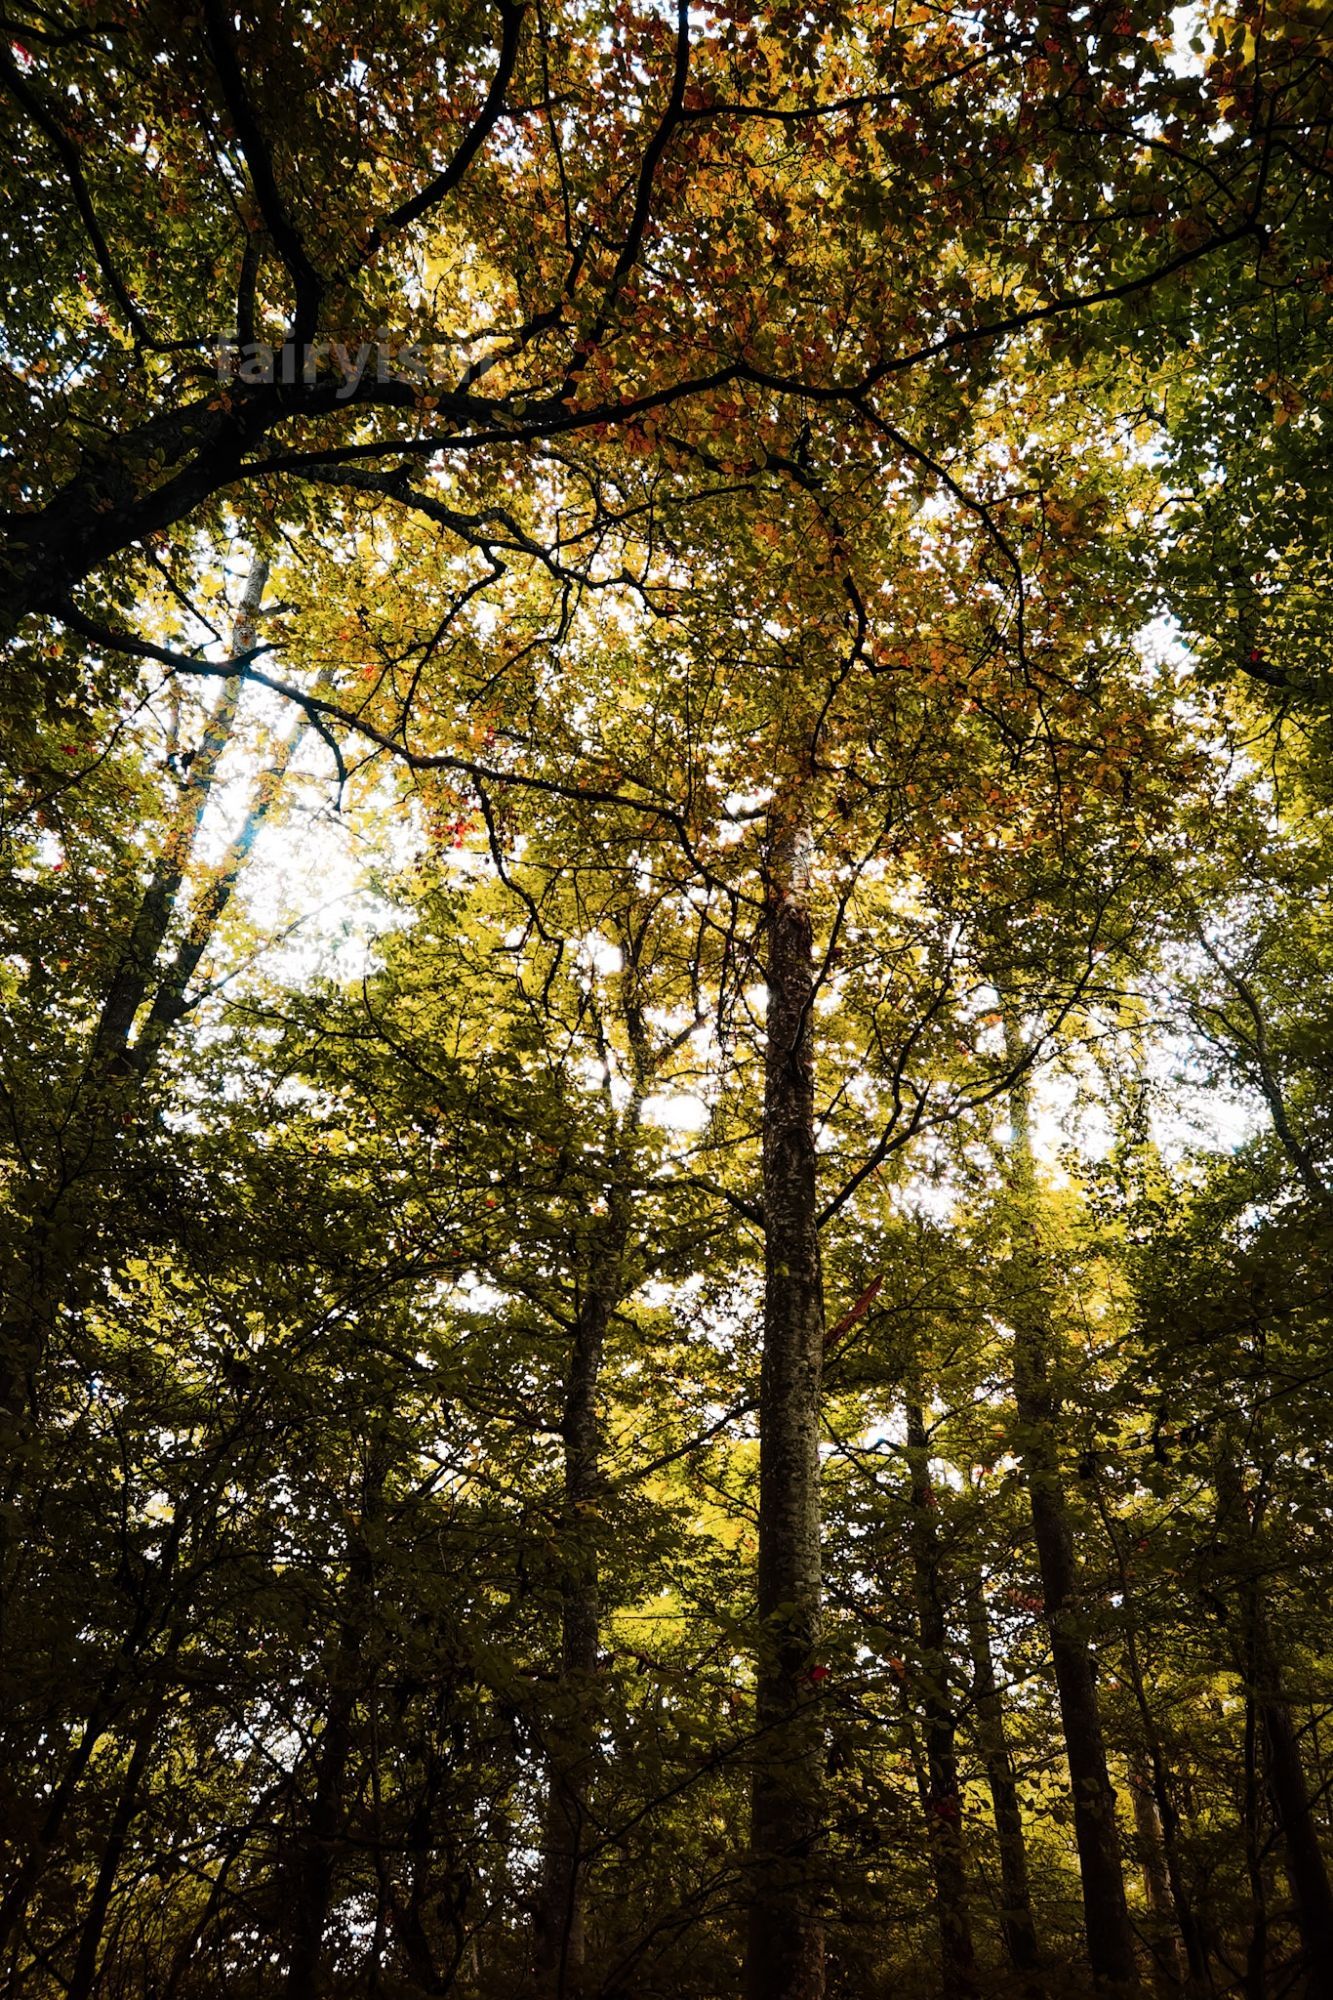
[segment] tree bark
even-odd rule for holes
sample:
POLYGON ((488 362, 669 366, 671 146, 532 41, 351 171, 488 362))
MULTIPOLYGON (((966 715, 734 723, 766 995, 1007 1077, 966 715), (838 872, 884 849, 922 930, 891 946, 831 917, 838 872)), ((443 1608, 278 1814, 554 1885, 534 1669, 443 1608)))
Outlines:
POLYGON ((811 919, 807 908, 808 844, 803 828, 785 827, 774 840, 766 901, 767 1009, 762 1147, 765 1249, 763 1353, 761 1366, 756 1737, 751 1820, 751 1906, 745 1980, 748 2000, 820 2000, 824 1989, 823 1933, 818 1898, 818 1850, 823 1804, 823 1741, 814 1668, 820 1609, 819 1411, 824 1315, 816 1194, 811 1007, 814 990, 811 919))
POLYGON ((1333 1892, 1310 1805, 1298 1740, 1289 1705, 1283 1696, 1276 1658, 1261 1624, 1255 1662, 1259 1680, 1258 1703, 1262 1722, 1270 1791, 1306 1959, 1306 2000, 1333 2000, 1333 1892))
POLYGON ((1260 1723, 1252 1688, 1246 1691, 1244 1736, 1244 1782, 1242 1818, 1247 1877, 1250 1893, 1250 1927, 1246 1945, 1245 2000, 1265 2000, 1268 1932, 1267 1890, 1264 1873, 1264 1845, 1261 1826, 1260 1723))
POLYGON ((315 1788, 307 1819, 296 1842, 291 1866, 289 1915, 292 1944, 284 1990, 285 2000, 318 2000, 325 1934, 334 1887, 338 1840, 347 1813, 346 1779, 355 1739, 356 1705, 364 1690, 363 1652, 375 1609, 374 1555, 367 1534, 382 1517, 387 1461, 381 1442, 371 1441, 364 1475, 360 1522, 351 1530, 346 1601, 343 1606, 316 1760, 315 1788))
POLYGON ((1026 2000, 1041 2000, 1040 1952, 1031 1904, 1024 1826, 1000 1693, 996 1681, 982 1577, 973 1571, 966 1583, 966 1608, 973 1673, 977 1730, 991 1795, 999 1857, 1002 1895, 1001 1930, 1010 1964, 1023 1979, 1026 2000))
POLYGON ((1234 1443, 1224 1435, 1216 1449, 1215 1470, 1220 1529, 1238 1552, 1241 1626, 1236 1660, 1253 1706, 1271 1800, 1304 1953, 1307 2000, 1333 2000, 1333 1893, 1310 1802, 1295 1728, 1271 1631, 1262 1585, 1255 1571, 1250 1545, 1255 1530, 1234 1443))
MULTIPOLYGON (((1011 1175, 1016 1241, 1009 1271, 1015 1398, 1022 1431, 1021 1459, 1027 1484, 1071 1788, 1090 1970, 1098 1993, 1131 1994, 1138 1990, 1138 1968, 1125 1891, 1119 1832, 1102 1731, 1094 1658, 1083 1624, 1074 1540, 1059 1462, 1058 1395, 1051 1382, 1054 1340, 1048 1294, 1036 1237, 1036 1192, 1027 1089, 1021 1075, 1009 1091, 1012 1138, 1011 1175)), ((1012 1017, 1006 1023, 1010 1054, 1016 1068, 1021 1050, 1012 1017)))
MULTIPOLYGON (((129 1041, 136 1016, 149 993, 223 753, 233 733, 244 679, 238 674, 224 681, 181 793, 178 809, 139 907, 125 949, 108 988, 93 1042, 89 1067, 93 1087, 127 1070, 129 1041)), ((254 644, 255 624, 268 574, 268 563, 258 559, 252 564, 232 631, 232 651, 237 654, 254 644)))
POLYGON ((166 1669, 174 1658, 181 1634, 177 1633, 168 1649, 163 1674, 149 1698, 139 1723, 114 1813, 106 1837, 89 1907, 86 1913, 65 2000, 89 2000, 96 1980, 99 1956, 116 1879, 138 1805, 140 1791, 151 1756, 168 1689, 166 1669))
POLYGON ((929 1471, 928 1439, 921 1402, 909 1398, 906 1407, 906 1455, 911 1483, 910 1531, 923 1686, 927 1779, 927 1831, 940 1937, 942 1985, 946 2000, 977 1994, 977 1970, 969 1916, 962 1830, 962 1800, 957 1768, 956 1719, 949 1693, 949 1656, 946 1608, 936 1521, 936 1502, 929 1471))
POLYGON ((1154 1980, 1161 1994, 1173 1994, 1185 1983, 1186 1972, 1181 1939, 1177 1933, 1174 1902, 1166 1858, 1163 1829, 1155 1797, 1151 1767, 1143 1746, 1135 1745, 1129 1759, 1129 1788, 1135 1824, 1137 1852, 1147 1908, 1153 1923, 1154 1980))
POLYGON ((596 1511, 603 1496, 598 1384, 608 1327, 621 1295, 621 1271, 628 1233, 628 1206, 623 1190, 613 1196, 611 1210, 576 1317, 566 1380, 562 1425, 564 1452, 564 1497, 562 1513, 560 1702, 563 1708, 552 1731, 542 1882, 537 1917, 536 1954, 540 1991, 572 2000, 582 1992, 585 1951, 583 1888, 586 1866, 589 1782, 595 1754, 597 1680, 600 1633, 600 1584, 596 1511))
POLYGON ((1151 1837, 1159 1850, 1180 1949, 1172 1948, 1177 1983, 1202 1991, 1207 1981, 1207 1955, 1202 1930, 1188 1892, 1180 1845, 1180 1817, 1172 1792, 1167 1761, 1151 1705, 1141 1661, 1133 1579, 1118 1527, 1102 1493, 1098 1490, 1097 1505, 1116 1564, 1122 1603, 1126 1612, 1123 1661, 1125 1676, 1134 1696, 1142 1728, 1142 1743, 1131 1752, 1131 1785, 1136 1824, 1141 1843, 1151 1837))
POLYGON ((621 1003, 632 1080, 630 1099, 617 1119, 608 1097, 607 1114, 612 1133, 606 1215, 591 1235, 568 1359, 561 1427, 564 1458, 564 1494, 562 1516, 560 1715, 552 1730, 542 1878, 536 1917, 535 1952, 538 1991, 560 2000, 576 2000, 583 1989, 586 1946, 584 1909, 589 1788, 595 1757, 600 1636, 599 1511, 605 1488, 598 1392, 607 1333, 626 1290, 625 1260, 635 1213, 630 1174, 652 1067, 638 981, 643 935, 626 916, 621 933, 623 960, 621 1003))
MULTIPOLYGON (((190 769, 162 848, 103 996, 81 1086, 84 1104, 62 1133, 58 1179, 34 1191, 34 1213, 23 1251, 5 1277, 6 1309, 0 1328, 0 1453, 7 1468, 23 1453, 22 1427, 35 1373, 72 1278, 87 1254, 89 1234, 88 1195, 104 1168, 116 1086, 133 1071, 130 1040, 137 1013, 148 998, 222 754, 233 730, 243 682, 239 674, 225 681, 190 769)), ((255 559, 247 579, 231 636, 236 653, 253 643, 254 625, 269 572, 267 562, 255 559)))

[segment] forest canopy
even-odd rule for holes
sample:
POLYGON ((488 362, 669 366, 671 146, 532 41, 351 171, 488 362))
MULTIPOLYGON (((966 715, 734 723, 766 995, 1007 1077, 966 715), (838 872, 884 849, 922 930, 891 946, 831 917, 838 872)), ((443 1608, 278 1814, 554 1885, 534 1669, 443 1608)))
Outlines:
POLYGON ((711 9, 673 0, 5 1, 0 88, 10 192, 0 234, 0 1994, 7 2000, 1296 2000, 1333 2000, 1333 1288, 1333 15, 1328 0, 858 0, 711 9))

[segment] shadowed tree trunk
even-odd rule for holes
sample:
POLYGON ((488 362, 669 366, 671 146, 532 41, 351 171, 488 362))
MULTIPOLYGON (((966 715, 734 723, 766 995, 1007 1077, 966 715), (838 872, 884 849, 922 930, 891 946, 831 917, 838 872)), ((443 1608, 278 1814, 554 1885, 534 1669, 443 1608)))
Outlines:
POLYGON ((1181 1939, 1176 1932, 1175 1909, 1167 1865, 1162 1825, 1154 1794, 1152 1774, 1147 1755, 1141 1746, 1135 1746, 1129 1760, 1129 1790, 1134 1817, 1138 1861, 1143 1881, 1145 1900, 1153 1924, 1154 1978, 1159 1991, 1164 1995, 1173 1994, 1185 1983, 1186 1967, 1181 1939))
POLYGON ((186 1532, 216 1500, 217 1491, 208 1481, 218 1464, 199 1459, 199 1482, 193 1506, 177 1506, 154 1571, 153 1587, 140 1594, 132 1623, 79 1722, 79 1736, 58 1779, 53 1779, 43 1812, 0 1904, 0 1951, 6 1948, 21 1926, 31 1896, 61 1838, 89 1766, 102 1741, 133 1702, 136 1691, 159 1676, 165 1676, 185 1628, 189 1605, 178 1592, 178 1564, 186 1532), (154 1644, 169 1629, 163 1657, 151 1659, 154 1644))
POLYGON ((606 1214, 592 1230, 573 1325, 562 1414, 564 1489, 561 1528, 561 1650, 558 1711, 551 1728, 542 1874, 534 1938, 538 1993, 573 2000, 583 1991, 585 1950, 584 1889, 587 1866, 588 1794, 596 1753, 600 1627, 599 1510, 605 1494, 598 1388, 608 1329, 626 1291, 625 1262, 635 1210, 629 1178, 649 1080, 648 1038, 639 993, 639 958, 648 928, 627 917, 620 931, 623 962, 621 1005, 632 1078, 630 1099, 618 1118, 611 1103, 608 1066, 609 1181, 606 1214))
POLYGON ((1165 1882, 1179 1949, 1171 1949, 1177 1983, 1203 1991, 1207 1981, 1207 1958, 1202 1931, 1188 1893, 1180 1845, 1180 1818, 1173 1795, 1167 1760, 1150 1701, 1141 1659, 1133 1577, 1117 1522, 1099 1486, 1097 1506, 1116 1565, 1124 1619, 1124 1673, 1135 1699, 1142 1727, 1142 1743, 1131 1752, 1130 1780, 1136 1827, 1146 1872, 1148 1850, 1160 1857, 1161 1873, 1145 1879, 1150 1907, 1159 1909, 1161 1880, 1165 1882))
POLYGON ((542 1883, 537 1918, 536 1953, 540 1991, 571 1999, 582 1991, 585 1948, 583 1898, 587 1840, 588 1788, 595 1756, 600 1610, 597 1512, 604 1488, 597 1390, 607 1331, 622 1294, 622 1270, 629 1229, 630 1201, 622 1185, 611 1192, 605 1228, 599 1231, 575 1321, 563 1406, 564 1490, 561 1530, 561 1611, 560 1708, 552 1726, 542 1883))
POLYGON ((134 1735, 131 1752, 103 1848, 66 1995, 66 2000, 89 2000, 96 1982, 99 1955, 115 1884, 134 1817, 139 1807, 139 1797, 168 1693, 168 1673, 183 1634, 177 1630, 168 1646, 159 1678, 148 1699, 134 1735))
POLYGON ((325 1932, 334 1889, 338 1842, 347 1813, 347 1775, 355 1740, 356 1706, 364 1691, 363 1652, 375 1615, 374 1555, 371 1543, 383 1512, 383 1488, 389 1465, 381 1441, 368 1446, 360 1519, 350 1531, 346 1595, 332 1664, 322 1730, 315 1757, 315 1790, 291 1858, 288 1918, 292 1943, 284 1992, 285 2000, 318 2000, 325 1932))
POLYGON ((1289 1705, 1283 1696, 1280 1672, 1262 1621, 1256 1634, 1255 1663, 1270 1790, 1305 1956, 1305 1993, 1308 2000, 1333 2000, 1333 1894, 1312 1811, 1296 1732, 1289 1705))
POLYGON ((1042 1990, 1038 1974, 1040 1954, 1031 1903, 1024 1826, 1006 1728, 1002 1699, 996 1681, 982 1577, 974 1570, 966 1581, 966 1606, 978 1736, 992 1800, 1001 1875, 1001 1928, 1007 1954, 1015 1971, 1024 1976, 1023 1991, 1029 2000, 1039 2000, 1042 1990))
POLYGON ((1265 1846, 1261 1828, 1260 1729, 1257 1707, 1252 1691, 1247 1691, 1245 1706, 1244 1747, 1244 1781, 1242 1817, 1247 1879, 1250 1893, 1250 1920, 1243 1991, 1247 2000, 1265 2000, 1268 1927, 1268 1900, 1264 1869, 1265 1846))
POLYGON ((911 1484, 910 1534, 923 1685, 927 1787, 925 1810, 940 1936, 942 1984, 946 1999, 977 1994, 977 1971, 969 1917, 962 1833, 962 1801, 957 1769, 956 1720, 950 1697, 947 1619, 936 1518, 936 1500, 930 1476, 928 1438, 921 1402, 913 1397, 906 1404, 906 1455, 911 1484))
MULTIPOLYGON (((1055 1342, 1048 1291, 1037 1236, 1036 1189, 1027 1086, 1021 1072, 1010 1089, 1011 1171, 1015 1242, 1008 1275, 1016 1405, 1021 1427, 1021 1456, 1028 1492, 1071 1788, 1090 1969, 1099 1994, 1130 1994, 1138 1989, 1138 1968, 1125 1891, 1119 1832, 1102 1731, 1094 1657, 1084 1625, 1074 1540, 1059 1459, 1059 1393, 1052 1381, 1055 1342)), ((1023 1050, 1011 1013, 1005 1024, 1011 1064, 1018 1073, 1023 1050)))
POLYGON ((1240 1554, 1240 1630, 1236 1648, 1237 1662, 1252 1701, 1262 1757, 1305 1960, 1306 2000, 1333 2000, 1333 1893, 1310 1802, 1299 1744, 1270 1627, 1263 1590, 1249 1550, 1254 1526, 1234 1443, 1224 1438, 1216 1454, 1215 1473, 1221 1527, 1240 1554))
POLYGON ((801 825, 776 827, 766 896, 767 1004, 762 1148, 765 1246, 764 1338, 760 1388, 760 1482, 758 1577, 759 1647, 756 1682, 756 1736, 751 1819, 751 1906, 746 1968, 747 2000, 819 2000, 824 1990, 824 1960, 816 1861, 822 1813, 823 1744, 813 1667, 820 1609, 819 1407, 824 1316, 816 1195, 811 1007, 813 999, 812 927, 808 907, 808 839, 801 825))
MULTIPOLYGON (((221 758, 233 732, 244 679, 238 675, 225 681, 191 763, 160 853, 104 993, 74 1111, 62 1131, 58 1165, 48 1185, 34 1188, 32 1221, 15 1268, 5 1274, 5 1316, 0 1325, 0 1450, 6 1470, 22 1448, 22 1422, 30 1397, 32 1380, 73 1276, 87 1254, 90 1228, 88 1201, 105 1169, 104 1155, 115 1131, 113 1116, 121 1107, 118 1089, 136 1066, 130 1045, 135 1019, 153 990, 161 951, 170 929, 221 758)), ((268 564, 256 559, 247 578, 231 636, 235 653, 253 644, 255 624, 268 575, 268 564)), ((158 1033, 136 1067, 146 1072, 162 1036, 158 1033)), ((202 929, 191 972, 207 941, 208 929, 202 929)))

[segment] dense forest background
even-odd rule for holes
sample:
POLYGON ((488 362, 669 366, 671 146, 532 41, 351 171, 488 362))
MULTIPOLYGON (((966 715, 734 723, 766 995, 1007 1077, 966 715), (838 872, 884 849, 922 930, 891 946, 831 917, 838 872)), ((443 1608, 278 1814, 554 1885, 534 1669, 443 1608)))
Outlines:
POLYGON ((1333 1995, 1333 1271, 1333 543, 1333 20, 1326 0, 1168 8, 1153 0, 935 0, 675 9, 641 0, 258 1, 7 0, 0 57, 6 155, 0 465, 0 992, 0 1992, 9 2000, 726 2000, 1333 1995))

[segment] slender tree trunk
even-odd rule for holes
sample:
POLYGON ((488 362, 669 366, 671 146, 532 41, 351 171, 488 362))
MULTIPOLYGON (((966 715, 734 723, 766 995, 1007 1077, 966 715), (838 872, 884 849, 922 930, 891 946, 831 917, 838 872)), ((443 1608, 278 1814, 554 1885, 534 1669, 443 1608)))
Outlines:
POLYGON ((1171 1909, 1185 1960, 1181 1966, 1179 1950, 1174 1952, 1178 1982, 1201 1991, 1207 1983, 1207 1957, 1202 1932, 1188 1893, 1180 1846, 1180 1818, 1172 1793, 1166 1758, 1150 1702, 1140 1656, 1133 1583, 1119 1529, 1099 1489, 1097 1504, 1116 1564, 1123 1606, 1129 1614, 1125 1626, 1124 1670, 1135 1699, 1143 1731, 1142 1747, 1131 1758, 1131 1785, 1137 1828, 1142 1842, 1146 1829, 1145 1810, 1152 1820, 1169 1891, 1171 1909))
POLYGON ((1042 1990, 1038 1976, 1040 1953, 1031 1903, 1024 1827, 1001 1698, 996 1681, 983 1584, 978 1572, 967 1578, 966 1605, 978 1734, 991 1794, 999 1856, 1002 1898, 1001 1929, 1009 1961, 1025 1981, 1023 1989, 1029 2000, 1038 2000, 1042 1990))
POLYGON ((1249 1548, 1254 1529, 1240 1469, 1233 1445, 1224 1437, 1216 1454, 1215 1473, 1221 1526, 1239 1552, 1241 1627, 1237 1658, 1254 1703, 1268 1785, 1305 1958, 1306 2000, 1333 2000, 1333 1892, 1310 1801, 1295 1728, 1268 1619, 1262 1586, 1254 1571, 1249 1548))
POLYGON ((1251 1689, 1247 1688, 1245 1707, 1244 1749, 1244 1787, 1242 1807, 1242 1820, 1247 1876, 1250 1892, 1250 1926, 1246 1945, 1245 2000, 1265 2000, 1268 1932, 1267 1895, 1263 1864, 1264 1846, 1260 1821, 1260 1726, 1257 1706, 1251 1689))
POLYGON ((406 1902, 391 1901, 390 1913, 395 1936, 417 1987, 426 1995, 436 1995, 444 1990, 444 1981, 425 1927, 424 1914, 427 1907, 440 1795, 444 1785, 444 1772, 439 1760, 432 1755, 406 1830, 404 1853, 410 1860, 406 1902))
MULTIPOLYGON (((1104 1745, 1092 1652, 1081 1628, 1072 1537, 1054 1458, 1053 1441, 1047 1435, 1025 1453, 1033 1519, 1071 1787, 1090 1967, 1100 1989, 1134 1991, 1138 1978, 1133 1936, 1128 1916, 1115 1805, 1104 1745)), ((1043 1405, 1027 1387, 1019 1396, 1019 1411, 1025 1425, 1034 1426, 1043 1405)))
POLYGON ((333 1890, 336 1842, 345 1811, 344 1786, 352 1746, 355 1696, 349 1685, 337 1689, 327 1707, 319 1745, 315 1793, 300 1837, 291 1877, 291 1897, 285 1914, 293 1943, 284 1990, 286 2000, 317 2000, 324 1935, 333 1890))
POLYGON ((607 1330, 619 1297, 627 1218, 613 1209, 612 1243, 604 1242, 577 1312, 566 1381, 562 1426, 564 1449, 564 1498, 562 1518, 560 1709, 552 1730, 543 1873, 537 1919, 536 1952, 540 1991, 572 2000, 582 1991, 585 1944, 583 1880, 586 1869, 589 1782, 594 1759, 600 1625, 600 1588, 596 1512, 604 1491, 597 1389, 607 1330))
POLYGON ((823 1736, 813 1678, 820 1609, 819 1413, 824 1317, 816 1190, 811 1009, 814 989, 807 844, 802 830, 785 828, 774 842, 766 906, 767 1010, 762 1150, 765 1242, 764 1344, 761 1369, 758 1590, 760 1633, 756 1681, 756 1736, 751 1825, 752 1890, 746 1974, 747 2000, 820 2000, 824 1989, 823 1933, 818 1904, 818 1849, 823 1805, 823 1736))
MULTIPOLYGON (((1137 1960, 1127 1904, 1115 1803, 1103 1738, 1094 1658, 1083 1623, 1074 1540, 1059 1462, 1058 1395, 1051 1382, 1054 1340, 1047 1289, 1036 1239, 1036 1190, 1026 1083, 1020 1078, 1010 1090, 1016 1245, 1010 1267, 1015 1399, 1022 1430, 1022 1461, 1027 1484, 1070 1779, 1090 1969, 1098 1993, 1129 1994, 1138 1990, 1137 1960)), ((1012 1018, 1007 1023, 1010 1054, 1016 1065, 1021 1050, 1012 1018)))
POLYGON ((259 776, 247 814, 220 861, 198 893, 185 932, 172 959, 158 980, 149 1011, 128 1058, 141 1076, 149 1073, 167 1036, 191 1006, 190 985, 228 905, 260 831, 277 802, 292 760, 309 730, 309 721, 302 716, 278 746, 271 765, 259 776))
POLYGON ((928 1439, 921 1403, 913 1399, 906 1404, 906 1453, 911 1483, 910 1533, 922 1672, 927 1774, 927 1829, 940 1935, 942 1984, 946 2000, 963 1999, 978 1992, 976 1963, 970 1924, 962 1830, 962 1800, 957 1767, 956 1720, 950 1696, 947 1619, 936 1519, 936 1501, 929 1471, 928 1439))
POLYGON ((635 1213, 630 1179, 651 1067, 639 985, 639 959, 644 934, 626 914, 622 926, 623 964, 621 1002, 632 1076, 630 1100, 617 1120, 608 1094, 607 1115, 613 1134, 606 1216, 592 1234, 569 1354, 562 1417, 564 1484, 562 1523, 560 1712, 552 1728, 542 1876, 536 1919, 535 1952, 538 1991, 560 2000, 576 2000, 583 1989, 586 1946, 584 1905, 590 1784, 596 1753, 600 1632, 599 1511, 605 1493, 598 1391, 607 1333, 626 1290, 625 1262, 635 1213))
POLYGON ((121 1789, 107 1834, 89 1907, 86 1913, 65 2000, 90 2000, 115 1882, 138 1805, 141 1787, 148 1767, 167 1694, 166 1667, 175 1656, 179 1634, 169 1648, 162 1675, 145 1708, 137 1728, 121 1789))
POLYGON ((1137 1851, 1146 1903, 1154 1927, 1155 1984, 1164 1995, 1174 1993, 1184 1984, 1186 1973, 1181 1941, 1176 1931, 1175 1910, 1165 1853, 1162 1825, 1156 1803, 1149 1761, 1142 1747, 1136 1745, 1131 1753, 1129 1767, 1129 1788, 1135 1824, 1137 1851))
POLYGON ((1265 1606, 1256 1586, 1251 1610, 1256 1701, 1262 1729, 1268 1784, 1305 1955, 1307 2000, 1333 2000, 1333 1892, 1310 1803, 1297 1733, 1284 1692, 1277 1656, 1268 1630, 1265 1606))
MULTIPOLYGON (((71 1279, 87 1255, 90 1229, 86 1200, 101 1170, 110 1124, 108 1092, 131 1071, 130 1039, 136 1016, 149 995, 223 752, 231 736, 244 681, 239 675, 225 681, 191 766, 160 854, 104 994, 81 1088, 84 1102, 79 1115, 68 1119, 62 1138, 58 1178, 37 1192, 27 1241, 4 1278, 5 1304, 0 1326, 0 1457, 10 1483, 16 1460, 21 1475, 23 1419, 30 1400, 33 1378, 71 1279)), ((233 652, 241 652, 254 642, 254 626, 269 571, 266 562, 253 562, 232 633, 233 652)))
POLYGON ((364 1681, 363 1652, 375 1612, 374 1563, 367 1532, 381 1517, 388 1460, 377 1439, 368 1447, 360 1521, 353 1531, 349 1553, 347 1595, 334 1656, 323 1728, 317 1748, 315 1789, 306 1821, 296 1842, 292 1860, 288 1914, 292 1944, 284 1990, 285 2000, 318 2000, 324 1939, 335 1880, 337 1844, 345 1819, 347 1773, 355 1740, 355 1716, 364 1681))
POLYGON ((1132 1674, 1145 1728, 1146 1770, 1156 1826, 1159 1832, 1165 1872, 1175 1924, 1183 1952, 1182 1982, 1194 1989, 1203 1990, 1208 1978, 1207 1956, 1202 1930, 1187 1888, 1180 1844, 1180 1817, 1175 1804, 1165 1760, 1135 1661, 1132 1674))
MULTIPOLYGON (((151 986, 223 752, 233 732, 244 679, 239 674, 225 680, 182 790, 179 806, 140 906, 124 951, 109 986, 93 1042, 90 1065, 94 1083, 123 1069, 134 1020, 151 986)), ((232 632, 233 651, 240 652, 254 643, 255 622, 268 576, 268 563, 257 559, 252 565, 232 632)))
POLYGON ((83 1721, 81 1738, 52 1794, 32 1842, 0 1904, 0 1950, 4 1947, 22 1922, 30 1898, 59 1837, 77 1789, 92 1755, 116 1714, 116 1703, 105 1686, 92 1712, 83 1721))

